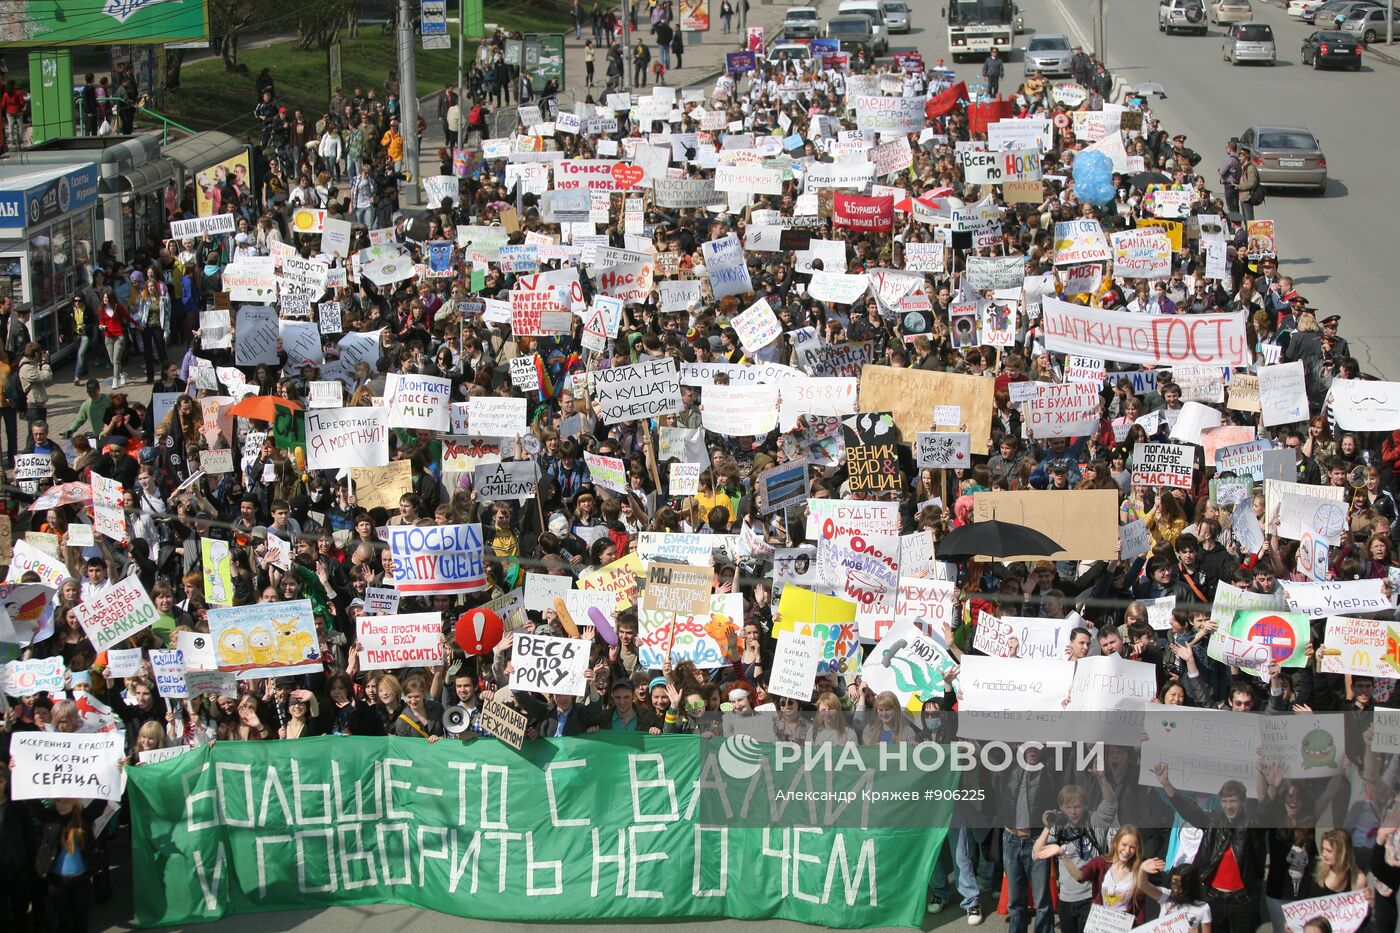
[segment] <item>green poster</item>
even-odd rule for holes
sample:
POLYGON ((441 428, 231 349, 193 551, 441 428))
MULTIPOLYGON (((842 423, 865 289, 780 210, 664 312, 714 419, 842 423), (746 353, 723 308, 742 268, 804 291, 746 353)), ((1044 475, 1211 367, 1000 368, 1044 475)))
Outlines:
POLYGON ((299 446, 305 446, 305 420, 301 410, 282 405, 275 405, 275 417, 273 425, 274 443, 276 448, 284 450, 292 450, 299 446))
POLYGON ((0 46, 131 44, 179 42, 207 39, 210 33, 206 0, 61 0, 11 0, 5 6, 6 14, 0 26, 0 46))
POLYGON ((683 918, 783 919, 837 927, 919 926, 924 918, 928 880, 949 819, 948 804, 931 802, 956 776, 945 770, 885 769, 878 747, 842 746, 842 785, 854 792, 852 804, 818 803, 792 792, 832 787, 830 770, 819 776, 798 760, 773 765, 781 748, 741 736, 703 742, 693 737, 601 733, 583 738, 527 740, 521 753, 494 739, 429 743, 416 738, 324 737, 273 743, 221 742, 160 763, 128 769, 132 817, 136 924, 143 927, 209 921, 244 912, 394 902, 480 919, 540 922, 683 918), (901 799, 882 812, 902 821, 873 819, 866 790, 901 799))

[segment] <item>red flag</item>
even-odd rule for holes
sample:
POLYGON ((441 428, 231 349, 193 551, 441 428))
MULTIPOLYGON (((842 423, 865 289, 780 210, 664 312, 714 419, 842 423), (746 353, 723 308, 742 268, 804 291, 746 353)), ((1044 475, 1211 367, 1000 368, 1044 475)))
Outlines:
POLYGON ((969 101, 967 86, 965 81, 957 84, 940 93, 927 101, 925 108, 926 116, 931 119, 943 116, 953 111, 959 101, 969 101))
POLYGON ((991 102, 972 104, 968 105, 968 122, 970 131, 976 133, 985 133, 988 124, 1014 116, 1014 102, 999 99, 991 102))

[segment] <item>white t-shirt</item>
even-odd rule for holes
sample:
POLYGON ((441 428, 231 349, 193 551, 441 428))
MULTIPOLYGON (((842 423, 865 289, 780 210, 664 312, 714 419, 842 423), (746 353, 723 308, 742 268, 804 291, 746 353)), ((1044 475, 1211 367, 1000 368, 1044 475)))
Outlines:
MULTIPOLYGON (((1074 865, 1080 868, 1089 861, 1100 854, 1098 847, 1083 829, 1065 827, 1059 830, 1052 830, 1047 837, 1047 842, 1064 846, 1065 854, 1074 865)), ((1068 871, 1060 871, 1058 875, 1059 895, 1060 900, 1073 903, 1089 900, 1092 896, 1092 885, 1087 881, 1076 881, 1068 871)))

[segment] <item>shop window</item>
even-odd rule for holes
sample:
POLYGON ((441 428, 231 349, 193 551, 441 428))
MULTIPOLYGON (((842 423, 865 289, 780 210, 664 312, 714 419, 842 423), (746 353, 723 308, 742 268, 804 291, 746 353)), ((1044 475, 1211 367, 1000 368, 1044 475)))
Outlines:
POLYGON ((30 284, 32 305, 37 309, 48 308, 54 302, 54 287, 50 240, 47 230, 42 230, 31 236, 29 253, 30 261, 30 284))

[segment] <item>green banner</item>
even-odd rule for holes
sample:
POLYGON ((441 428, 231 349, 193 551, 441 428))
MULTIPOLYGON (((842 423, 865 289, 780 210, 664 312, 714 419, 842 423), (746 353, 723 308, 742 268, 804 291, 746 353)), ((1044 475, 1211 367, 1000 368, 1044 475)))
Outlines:
POLYGON ((207 39, 209 35, 207 0, 20 0, 5 3, 5 14, 0 19, 0 46, 131 44, 181 42, 207 39))
MULTIPOLYGON (((691 918, 781 919, 837 927, 919 926, 924 918, 928 881, 945 830, 915 826, 876 829, 739 825, 753 799, 727 792, 717 768, 732 767, 694 737, 599 734, 586 737, 528 741, 522 753, 494 740, 424 742, 420 739, 329 736, 285 742, 222 742, 172 759, 127 770, 132 812, 135 916, 140 927, 208 921, 243 912, 393 902, 479 919, 522 921, 691 918), (702 819, 729 811, 734 819, 702 819)), ((922 783, 944 782, 947 773, 920 776, 922 783)), ((904 805, 923 814, 937 805, 904 805)))

